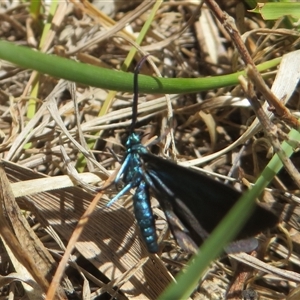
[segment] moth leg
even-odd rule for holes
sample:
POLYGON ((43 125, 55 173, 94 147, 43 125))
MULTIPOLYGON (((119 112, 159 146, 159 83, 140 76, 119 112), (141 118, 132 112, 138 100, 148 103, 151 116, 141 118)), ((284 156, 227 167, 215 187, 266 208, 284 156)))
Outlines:
POLYGON ((120 179, 123 173, 124 174, 126 172, 126 168, 130 167, 129 166, 129 162, 132 158, 132 155, 128 154, 125 158, 125 159, 122 164, 118 172, 114 181, 115 183, 119 183, 118 182, 120 179))
MULTIPOLYGON (((128 170, 125 169, 128 169, 129 163, 131 157, 130 153, 129 155, 127 155, 120 168, 114 178, 113 181, 108 184, 101 187, 97 188, 97 191, 102 191, 108 188, 114 184, 118 190, 118 188, 117 185, 120 180, 121 176, 128 170)), ((112 151, 111 148, 110 151, 112 151)), ((111 202, 110 206, 112 204, 111 202)))
POLYGON ((106 207, 109 207, 110 206, 115 202, 122 196, 127 193, 130 189, 135 187, 135 184, 132 182, 129 183, 115 196, 106 204, 106 207))

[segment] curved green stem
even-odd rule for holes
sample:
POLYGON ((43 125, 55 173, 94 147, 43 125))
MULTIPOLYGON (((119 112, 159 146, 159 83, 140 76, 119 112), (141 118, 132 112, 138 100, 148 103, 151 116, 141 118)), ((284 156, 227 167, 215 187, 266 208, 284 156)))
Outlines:
MULTIPOLYGON (((97 67, 90 65, 76 62, 72 60, 52 55, 46 54, 25 47, 13 45, 12 43, 1 40, 0 43, 0 58, 11 62, 21 67, 35 70, 41 73, 48 74, 54 77, 61 78, 79 83, 111 90, 128 92, 132 92, 133 86, 133 74, 97 67)), ((232 86, 238 84, 238 78, 241 74, 245 75, 244 71, 227 75, 199 78, 159 78, 142 75, 139 76, 139 89, 141 93, 160 94, 174 94, 191 93, 228 86, 232 86)), ((281 58, 277 58, 257 66, 260 72, 274 67, 280 63, 281 58)))

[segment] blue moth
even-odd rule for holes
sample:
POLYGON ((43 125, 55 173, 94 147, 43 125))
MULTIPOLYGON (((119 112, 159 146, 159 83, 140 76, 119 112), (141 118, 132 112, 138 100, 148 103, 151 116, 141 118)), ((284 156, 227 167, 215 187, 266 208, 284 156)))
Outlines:
MULTIPOLYGON (((121 167, 114 181, 116 184, 122 179, 124 186, 121 191, 108 202, 108 207, 131 189, 136 189, 133 198, 134 213, 143 238, 150 253, 156 253, 159 249, 155 226, 155 222, 150 202, 150 190, 158 200, 164 212, 172 233, 180 247, 187 252, 194 253, 202 242, 217 225, 233 206, 241 196, 240 192, 212 178, 188 168, 180 166, 175 163, 151 154, 141 142, 141 136, 135 130, 137 120, 138 94, 138 76, 140 68, 147 57, 144 57, 137 66, 134 73, 134 90, 132 120, 127 141, 125 145, 126 150, 121 167)), ((262 231, 275 226, 279 219, 268 209, 256 204, 252 215, 240 231, 236 239, 242 239, 256 235, 262 231)))

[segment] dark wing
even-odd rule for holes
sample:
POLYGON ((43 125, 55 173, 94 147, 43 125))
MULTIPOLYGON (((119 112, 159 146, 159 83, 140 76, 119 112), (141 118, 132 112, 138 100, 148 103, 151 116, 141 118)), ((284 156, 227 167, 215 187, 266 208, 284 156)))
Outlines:
MULTIPOLYGON (((175 214, 191 233, 199 236, 201 240, 206 234, 211 232, 228 212, 240 197, 241 193, 230 187, 207 176, 190 169, 175 164, 169 161, 150 154, 141 154, 145 163, 147 172, 155 184, 156 188, 162 196, 164 200, 159 200, 163 208, 165 201, 169 201, 175 214)), ((270 211, 256 204, 254 212, 242 229, 237 238, 240 239, 256 235, 266 229, 274 227, 278 222, 278 218, 270 211)), ((194 240, 199 244, 199 238, 194 240)))

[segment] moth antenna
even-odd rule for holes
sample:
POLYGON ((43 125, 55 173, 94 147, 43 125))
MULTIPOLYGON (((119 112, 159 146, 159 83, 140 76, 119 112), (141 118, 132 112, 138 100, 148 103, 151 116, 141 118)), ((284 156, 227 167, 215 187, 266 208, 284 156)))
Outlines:
POLYGON ((133 97, 132 116, 132 122, 130 128, 130 133, 134 132, 135 127, 137 122, 137 118, 138 110, 137 112, 138 106, 138 97, 139 93, 138 88, 138 76, 141 68, 143 64, 147 59, 149 55, 146 55, 139 61, 134 71, 133 90, 133 97))

